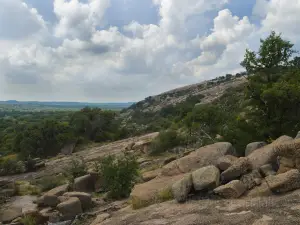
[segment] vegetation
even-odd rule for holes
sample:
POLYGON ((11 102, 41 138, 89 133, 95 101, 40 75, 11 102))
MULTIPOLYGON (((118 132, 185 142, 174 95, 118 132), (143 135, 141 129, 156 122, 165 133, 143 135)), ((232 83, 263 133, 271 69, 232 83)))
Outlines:
POLYGON ((30 215, 28 215, 24 216, 21 220, 21 223, 25 225, 36 225, 37 223, 37 221, 35 217, 30 215))
POLYGON ((87 174, 87 167, 84 160, 82 159, 77 158, 73 158, 71 161, 71 165, 68 167, 67 168, 64 174, 64 175, 70 183, 73 183, 75 178, 83 176, 87 174))
POLYGON ((98 172, 103 179, 104 185, 104 190, 108 192, 110 198, 114 199, 118 199, 128 197, 135 182, 138 176, 138 164, 136 160, 133 156, 128 154, 123 155, 118 157, 112 155, 108 156, 101 160, 97 166, 98 172))

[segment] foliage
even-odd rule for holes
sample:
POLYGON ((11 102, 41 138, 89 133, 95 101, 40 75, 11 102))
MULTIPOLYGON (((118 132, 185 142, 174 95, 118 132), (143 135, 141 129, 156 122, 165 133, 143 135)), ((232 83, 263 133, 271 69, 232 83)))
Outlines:
POLYGON ((35 195, 39 195, 41 193, 41 189, 36 185, 30 183, 26 181, 17 181, 16 184, 16 193, 18 196, 35 195))
POLYGON ((138 176, 138 164, 135 158, 131 155, 125 153, 125 154, 117 157, 112 155, 106 157, 99 162, 98 169, 99 174, 103 177, 104 185, 104 189, 109 192, 109 197, 114 199, 118 199, 128 197, 135 182, 138 176))
POLYGON ((151 144, 150 147, 150 154, 155 155, 163 153, 183 143, 184 140, 183 139, 175 130, 166 130, 168 131, 163 131, 159 133, 159 134, 151 144))
POLYGON ((77 158, 73 158, 70 163, 71 164, 67 169, 64 174, 66 178, 67 178, 70 183, 74 183, 73 182, 75 178, 83 176, 87 174, 87 167, 85 161, 82 159, 77 158))
POLYGON ((0 175, 11 175, 25 172, 26 171, 25 164, 21 161, 20 161, 16 158, 12 158, 2 157, 4 158, 0 158, 0 175))
POLYGON ((66 184, 67 181, 65 176, 61 175, 56 175, 54 176, 46 176, 32 182, 31 181, 32 185, 38 186, 42 192, 44 192, 52 189, 59 186, 66 184))
POLYGON ((37 221, 35 217, 30 215, 26 215, 21 219, 21 223, 25 225, 37 225, 37 221))

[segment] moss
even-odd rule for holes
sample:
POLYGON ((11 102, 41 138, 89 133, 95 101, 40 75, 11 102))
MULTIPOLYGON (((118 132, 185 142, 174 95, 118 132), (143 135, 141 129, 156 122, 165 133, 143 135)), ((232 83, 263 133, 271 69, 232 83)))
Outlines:
POLYGON ((33 185, 26 181, 17 181, 16 184, 16 194, 20 196, 29 195, 39 195, 41 193, 41 189, 37 186, 33 185))
POLYGON ((156 196, 155 197, 151 199, 143 200, 139 198, 135 197, 131 197, 131 202, 133 210, 134 209, 138 209, 146 207, 150 205, 159 203, 171 200, 174 198, 173 196, 171 187, 169 187, 167 188, 162 190, 158 192, 156 196))

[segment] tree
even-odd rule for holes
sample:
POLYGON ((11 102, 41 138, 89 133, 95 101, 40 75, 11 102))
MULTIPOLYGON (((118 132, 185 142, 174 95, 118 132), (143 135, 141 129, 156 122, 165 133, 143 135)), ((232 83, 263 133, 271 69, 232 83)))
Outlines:
POLYGON ((260 40, 261 44, 259 49, 257 53, 248 49, 246 51, 244 59, 241 64, 246 69, 249 74, 261 73, 265 74, 268 82, 272 82, 272 73, 276 72, 278 69, 286 67, 290 65, 290 59, 296 51, 292 49, 294 45, 290 42, 282 39, 281 34, 276 34, 273 30, 270 35, 265 39, 260 40))

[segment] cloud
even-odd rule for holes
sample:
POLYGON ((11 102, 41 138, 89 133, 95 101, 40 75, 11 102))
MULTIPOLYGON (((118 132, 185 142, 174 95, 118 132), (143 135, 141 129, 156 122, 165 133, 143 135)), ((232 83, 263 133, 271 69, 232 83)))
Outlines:
POLYGON ((7 40, 14 39, 22 39, 27 38, 32 35, 38 32, 42 29, 46 27, 45 23, 42 17, 35 8, 29 8, 27 4, 18 0, 2 0, 0 10, 0 37, 7 40))
POLYGON ((71 1, 63 0, 54 0, 54 12, 57 17, 59 21, 55 28, 55 35, 59 37, 68 37, 73 38, 86 39, 90 38, 92 34, 96 29, 97 26, 101 26, 104 15, 106 10, 110 4, 110 0, 90 0, 86 3, 83 3, 78 0, 69 0, 71 1))
POLYGON ((144 23, 140 16, 134 17, 133 9, 136 10, 140 0, 125 1, 119 5, 113 0, 53 0, 53 13, 57 17, 57 21, 45 21, 36 9, 30 7, 21 0, 2 0, 5 2, 0 10, 0 28, 5 27, 5 31, 0 30, 0 95, 7 99, 40 100, 95 101, 136 101, 155 94, 177 87, 230 73, 238 72, 242 70, 239 64, 243 57, 246 48, 256 47, 260 37, 266 34, 272 29, 282 32, 297 43, 300 43, 298 31, 295 26, 299 21, 298 9, 300 0, 295 0, 295 4, 288 4, 288 0, 257 0, 255 7, 247 13, 260 17, 260 23, 255 25, 251 23, 251 19, 246 16, 235 16, 227 7, 231 1, 221 0, 213 0, 209 1, 201 0, 152 0, 151 15, 157 11, 158 21, 151 23, 144 23), (125 12, 131 15, 125 18, 134 18, 131 22, 117 26, 116 20, 111 23, 110 18, 117 18, 120 11, 124 17, 125 12), (21 31, 9 27, 9 20, 18 25, 21 31), (2 13, 9 10, 13 6, 19 13, 17 14, 2 13), (127 5, 126 10, 117 8, 127 5))

